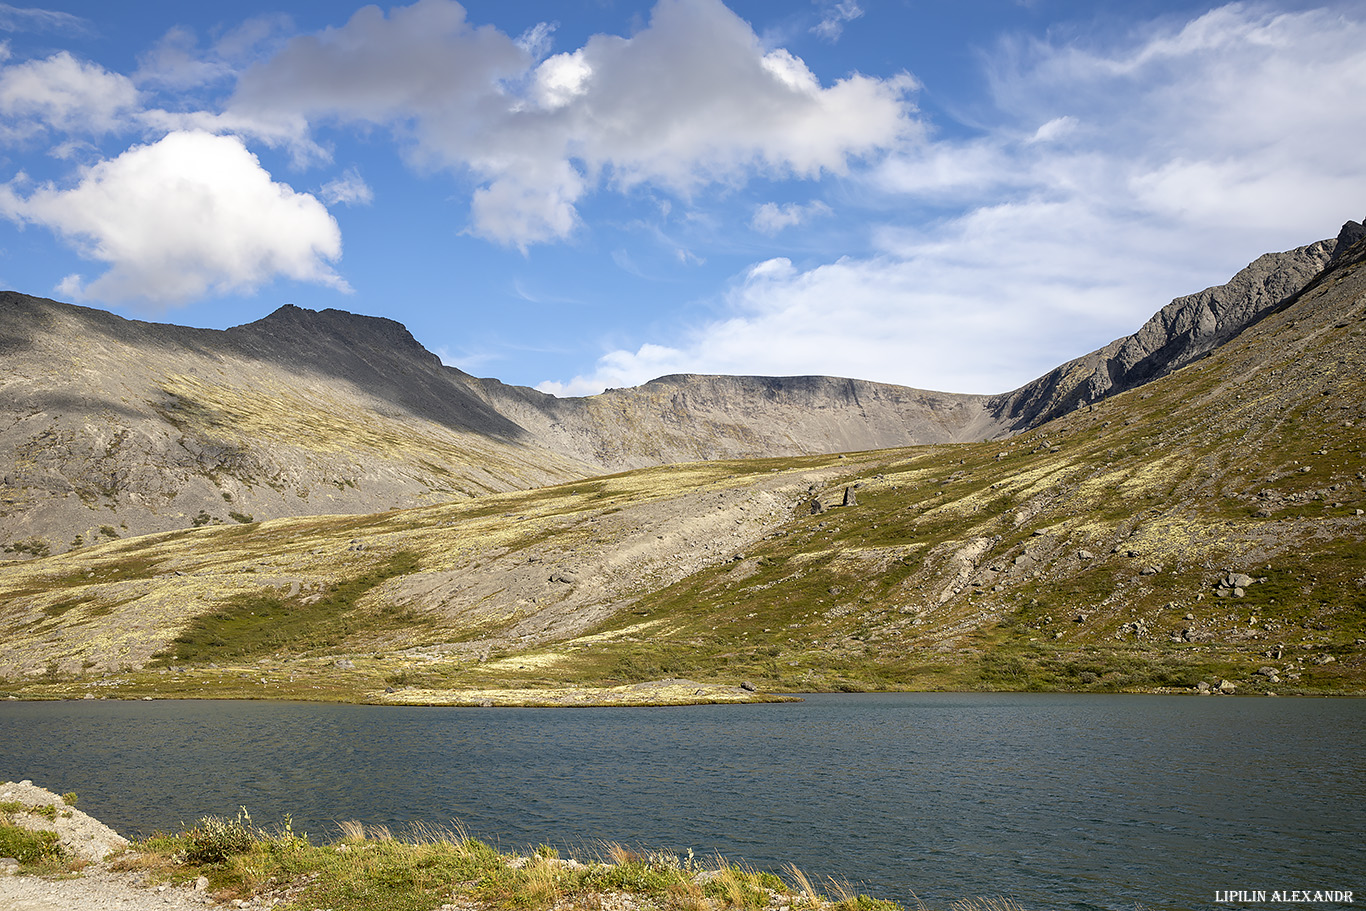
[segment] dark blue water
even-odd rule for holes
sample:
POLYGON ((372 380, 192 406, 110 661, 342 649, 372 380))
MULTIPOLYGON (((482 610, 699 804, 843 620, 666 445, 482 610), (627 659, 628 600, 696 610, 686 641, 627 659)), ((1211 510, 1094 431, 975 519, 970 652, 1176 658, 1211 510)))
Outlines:
POLYGON ((598 840, 726 858, 773 870, 792 862, 814 879, 835 876, 879 897, 938 905, 973 896, 1008 896, 1030 909, 1216 908, 1216 891, 1298 889, 1352 890, 1366 903, 1366 701, 1122 696, 908 694, 811 697, 802 704, 651 709, 453 709, 221 702, 0 703, 0 778, 28 778, 55 791, 78 791, 82 808, 129 835, 143 835, 246 806, 259 824, 292 814, 297 828, 325 840, 338 836, 334 822, 351 818, 401 829, 415 821, 442 826, 458 819, 470 833, 510 849, 546 842, 586 855, 598 840))

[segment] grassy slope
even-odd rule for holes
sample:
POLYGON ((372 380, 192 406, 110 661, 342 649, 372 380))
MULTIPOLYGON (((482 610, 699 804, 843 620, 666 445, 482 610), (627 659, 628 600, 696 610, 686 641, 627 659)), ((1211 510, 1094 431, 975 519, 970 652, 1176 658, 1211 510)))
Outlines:
POLYGON ((28 695, 92 692, 435 700, 460 689, 610 687, 669 676, 721 684, 749 679, 769 690, 978 688, 1091 690, 1189 688, 1202 679, 1229 678, 1244 692, 1366 692, 1366 526, 1362 427, 1366 425, 1366 272, 1342 269, 1286 311, 1272 315, 1211 356, 1153 384, 1079 411, 1010 441, 809 458, 672 466, 436 507, 366 516, 300 519, 145 536, 5 568, 0 578, 0 664, 28 676, 7 686, 28 695), (706 554, 689 563, 618 557, 708 516, 706 554), (572 558, 609 581, 577 599, 517 574, 572 558), (1217 582, 1229 570, 1260 580, 1224 598, 1217 582), (837 501, 852 486, 858 505, 811 514, 809 500, 837 501), (772 507, 761 522, 745 518, 761 494, 772 507))

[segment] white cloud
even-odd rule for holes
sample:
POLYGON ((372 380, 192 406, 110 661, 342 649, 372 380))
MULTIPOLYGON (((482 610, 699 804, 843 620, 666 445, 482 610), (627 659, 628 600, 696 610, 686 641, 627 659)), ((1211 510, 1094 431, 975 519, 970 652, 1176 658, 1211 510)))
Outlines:
POLYGON ((75 34, 85 34, 91 31, 89 20, 64 12, 37 8, 22 8, 0 3, 0 31, 42 31, 75 34))
POLYGON ((516 39, 515 43, 533 58, 540 59, 548 53, 553 43, 553 34, 557 26, 551 23, 541 22, 528 29, 516 39))
POLYGON ((751 220, 751 226, 762 234, 775 235, 786 228, 803 224, 815 217, 832 214, 830 207, 821 201, 815 201, 806 205, 792 203, 782 206, 769 202, 757 207, 751 220))
POLYGON ((558 54, 543 61, 534 71, 532 83, 532 97, 538 106, 545 110, 554 110, 565 107, 586 92, 588 82, 592 74, 592 68, 585 58, 583 52, 579 51, 558 54))
POLYGON ((415 129, 417 156, 430 165, 460 161, 462 151, 478 148, 480 134, 494 117, 503 115, 506 102, 503 85, 521 79, 533 58, 510 37, 490 27, 476 28, 467 22, 463 7, 449 0, 421 0, 410 6, 393 8, 387 16, 378 6, 363 6, 345 25, 292 39, 278 54, 243 73, 226 113, 255 124, 264 135, 292 135, 295 142, 307 143, 310 121, 365 123, 415 129))
POLYGON ((855 74, 825 87, 800 60, 783 50, 766 51, 751 27, 717 0, 658 0, 648 26, 628 38, 597 34, 582 47, 538 62, 527 46, 545 47, 544 37, 517 41, 493 29, 470 26, 461 7, 450 0, 424 0, 386 15, 376 7, 363 8, 344 26, 296 39, 276 56, 244 74, 226 115, 261 136, 288 137, 299 148, 309 147, 312 125, 332 121, 385 125, 412 141, 407 153, 415 164, 472 173, 482 185, 472 198, 472 232, 515 247, 564 238, 579 224, 576 204, 603 182, 623 190, 647 182, 685 195, 711 182, 740 182, 753 175, 811 177, 846 172, 853 159, 886 151, 915 129, 907 96, 917 85, 908 75, 884 80, 855 74))
POLYGON ((280 277, 318 283, 346 291, 346 283, 326 264, 341 256, 341 238, 336 223, 317 199, 275 182, 238 139, 196 132, 174 133, 153 144, 136 147, 83 171, 79 183, 68 190, 45 184, 24 196, 17 181, 0 187, 0 212, 13 220, 44 225, 71 243, 87 258, 109 264, 109 269, 87 285, 79 276, 68 276, 59 287, 65 295, 77 299, 108 301, 142 300, 164 305, 180 303, 209 294, 249 290, 280 277))
POLYGON ((811 29, 812 32, 830 41, 836 41, 841 37, 845 24, 863 16, 864 12, 856 0, 840 0, 833 2, 824 2, 823 16, 820 22, 811 29))
POLYGON ((286 14, 270 14, 252 17, 236 27, 215 35, 210 43, 202 45, 198 34, 191 28, 179 25, 171 27, 150 50, 138 56, 139 67, 131 79, 141 87, 169 89, 177 94, 179 100, 188 100, 184 94, 188 90, 217 85, 236 77, 246 66, 283 45, 287 34, 294 30, 292 20, 286 14))
POLYGON ((48 129, 85 135, 97 135, 123 129, 139 107, 139 94, 131 80, 90 63, 79 61, 68 52, 63 51, 46 58, 0 67, 0 115, 9 121, 0 134, 16 139, 48 129))
POLYGON ((322 199, 329 205, 368 205, 373 202, 374 192, 355 168, 350 168, 339 177, 323 185, 320 192, 322 199))
POLYGON ((199 48, 197 35, 189 28, 178 26, 169 30, 151 51, 138 57, 140 65, 136 78, 137 83, 159 85, 174 89, 183 89, 200 86, 230 77, 234 73, 230 65, 211 54, 204 54, 199 48))
MULTIPOLYGON (((988 393, 1012 389, 1052 367, 1130 332, 1172 297, 1221 282, 1263 251, 1286 249, 1332 235, 1346 218, 1361 218, 1366 191, 1366 162, 1350 151, 1366 146, 1366 20, 1338 9, 1288 13, 1242 4, 1219 8, 1186 24, 1149 28, 1106 48, 1059 44, 1003 45, 992 73, 1000 121, 975 139, 910 142, 868 174, 868 188, 877 198, 934 204, 946 213, 937 223, 914 228, 890 222, 875 229, 879 253, 800 268, 783 258, 760 263, 739 277, 724 301, 729 315, 681 334, 674 344, 608 352, 590 372, 561 385, 579 395, 672 372, 849 375, 926 388, 988 393)), ((782 221, 777 206, 764 215, 782 221)))

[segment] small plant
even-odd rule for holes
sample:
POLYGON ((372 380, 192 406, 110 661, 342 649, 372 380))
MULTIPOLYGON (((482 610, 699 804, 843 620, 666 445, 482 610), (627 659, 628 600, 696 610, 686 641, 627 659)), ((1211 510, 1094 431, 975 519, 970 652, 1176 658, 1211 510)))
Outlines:
POLYGON ((68 807, 75 807, 78 801, 78 794, 75 792, 67 792, 61 796, 63 801, 68 807))
POLYGON ((262 833, 253 827, 248 813, 243 806, 232 820, 211 816, 201 818, 197 826, 185 833, 184 862, 192 864, 207 864, 222 863, 232 856, 249 852, 255 844, 263 839, 262 833))
MULTIPOLYGON (((835 900, 832 911, 901 911, 900 906, 888 900, 878 899, 859 893, 851 884, 831 879, 831 883, 835 894, 835 900)), ((961 911, 976 911, 975 906, 969 905, 963 908, 956 904, 955 907, 961 911)))
POLYGON ((11 857, 23 864, 32 864, 47 860, 53 860, 61 857, 62 852, 57 833, 52 831, 33 831, 5 822, 0 822, 0 856, 11 857))
POLYGON ((234 511, 229 511, 229 516, 235 521, 241 524, 248 524, 254 521, 253 515, 245 514, 234 511))
POLYGON ((99 531, 101 535, 111 538, 116 538, 120 537, 118 532, 112 525, 104 524, 106 525, 101 525, 99 531))
POLYGON ((559 859, 559 851, 554 847, 547 844, 538 844, 534 850, 534 856, 545 859, 559 859))

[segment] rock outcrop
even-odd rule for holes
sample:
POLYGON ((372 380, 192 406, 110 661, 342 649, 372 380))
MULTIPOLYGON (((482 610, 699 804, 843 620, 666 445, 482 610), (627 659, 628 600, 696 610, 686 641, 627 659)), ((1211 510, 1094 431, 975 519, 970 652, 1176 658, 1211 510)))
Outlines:
POLYGON ((1282 253, 1265 253, 1234 276, 1228 283, 1173 300, 1154 315, 1137 332, 1062 365, 1017 390, 992 399, 990 409, 1002 427, 1014 433, 1166 375, 1198 359, 1234 337, 1246 327, 1286 303, 1360 239, 1366 237, 1366 227, 1349 220, 1334 240, 1325 240, 1282 253))

